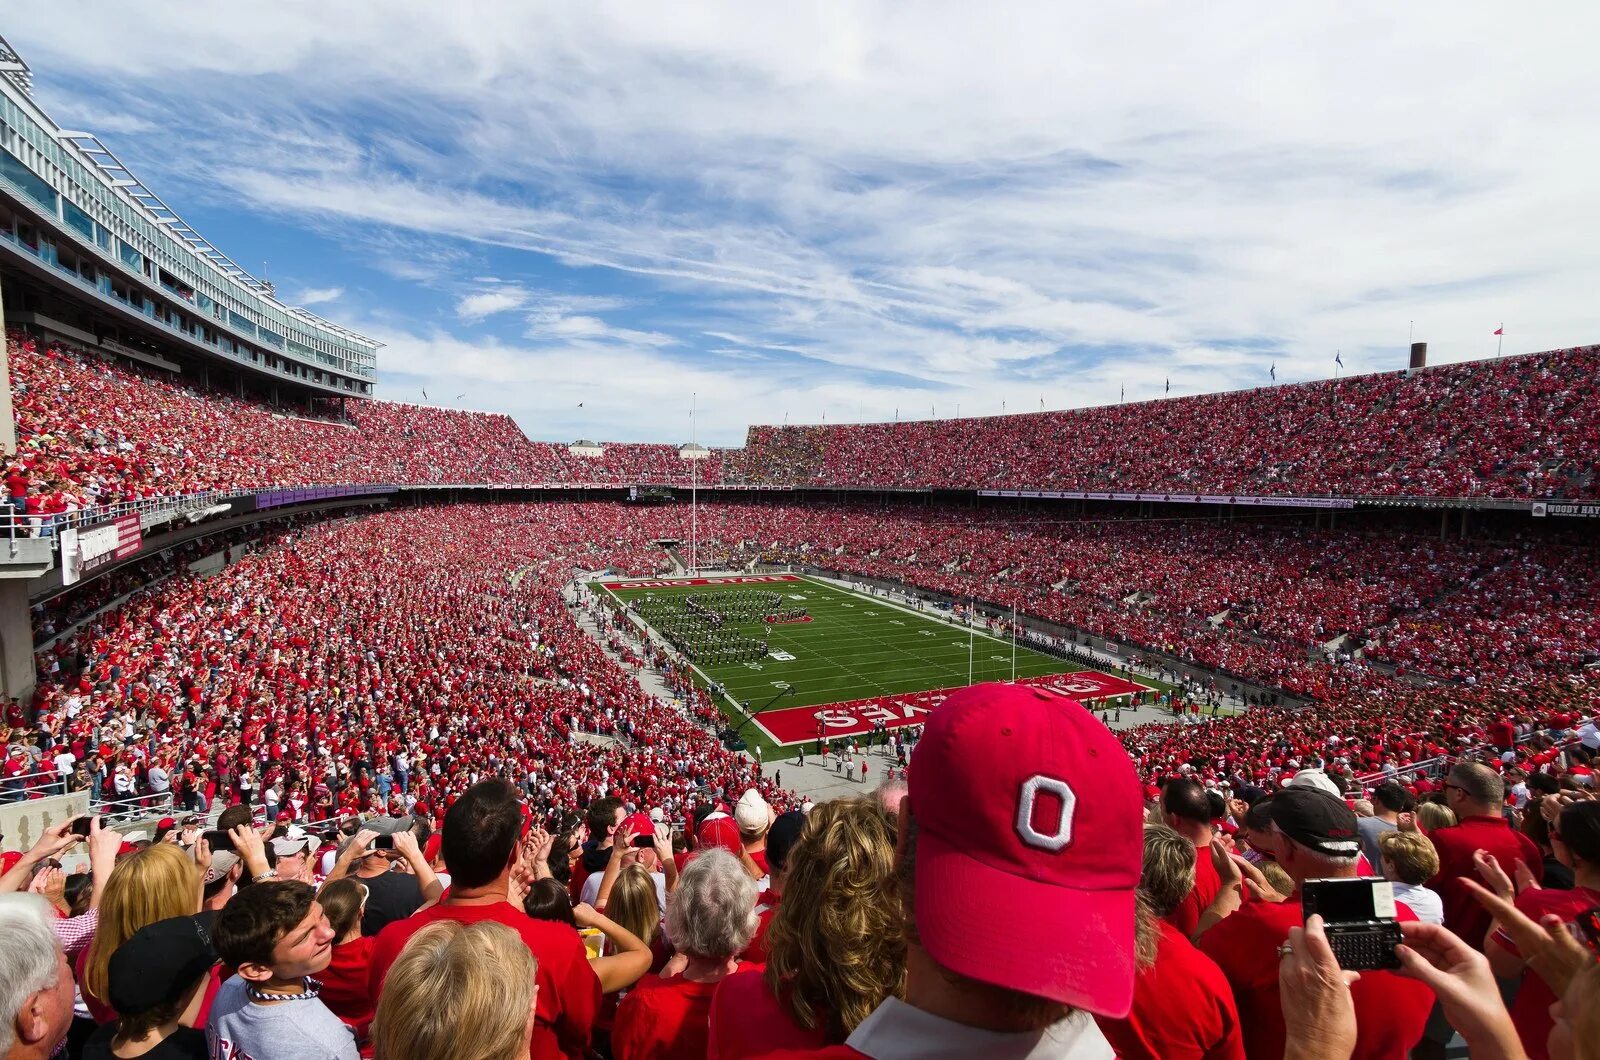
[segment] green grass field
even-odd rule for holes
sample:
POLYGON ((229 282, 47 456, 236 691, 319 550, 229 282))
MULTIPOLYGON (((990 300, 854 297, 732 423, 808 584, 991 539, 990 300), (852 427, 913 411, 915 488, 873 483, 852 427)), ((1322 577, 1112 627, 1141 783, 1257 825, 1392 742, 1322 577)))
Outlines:
MULTIPOLYGON (((810 622, 774 624, 768 642, 769 654, 758 662, 697 666, 703 676, 722 685, 733 699, 758 711, 770 703, 774 710, 965 686, 970 683, 1071 673, 1084 667, 1017 645, 1013 661, 1012 642, 979 633, 969 638, 966 628, 952 625, 943 610, 910 611, 882 598, 859 595, 810 578, 796 581, 734 586, 682 585, 611 589, 596 581, 590 588, 625 602, 649 600, 679 603, 688 595, 737 588, 781 592, 786 606, 806 607, 810 622)), ((793 752, 778 748, 752 725, 743 731, 768 754, 786 756, 793 752)), ((763 624, 759 618, 729 625, 759 638, 763 624)), ((725 701, 721 708, 736 723, 744 721, 744 713, 725 701)))

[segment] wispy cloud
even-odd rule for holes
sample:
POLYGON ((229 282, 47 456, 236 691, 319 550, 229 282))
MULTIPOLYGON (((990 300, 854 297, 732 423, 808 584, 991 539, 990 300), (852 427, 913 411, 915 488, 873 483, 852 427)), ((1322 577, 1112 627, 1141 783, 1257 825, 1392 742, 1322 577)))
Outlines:
POLYGON ((474 321, 522 307, 528 300, 528 292, 516 287, 501 287, 464 296, 456 303, 456 314, 464 319, 474 321))
POLYGON ((287 300, 291 304, 308 307, 339 301, 345 293, 342 286, 308 288, 289 296, 287 300))

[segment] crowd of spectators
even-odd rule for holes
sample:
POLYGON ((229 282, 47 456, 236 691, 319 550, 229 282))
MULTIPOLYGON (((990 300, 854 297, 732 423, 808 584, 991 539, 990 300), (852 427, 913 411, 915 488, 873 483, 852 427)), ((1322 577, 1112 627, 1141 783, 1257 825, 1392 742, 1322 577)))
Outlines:
POLYGON ((605 443, 594 456, 574 445, 530 441, 508 416, 383 401, 354 401, 310 415, 200 385, 157 369, 129 365, 12 330, 7 336, 20 449, 11 496, 35 516, 66 514, 96 504, 194 492, 342 483, 439 484, 730 484, 920 488, 1004 488, 1206 495, 1568 497, 1593 495, 1600 428, 1593 391, 1600 346, 1417 371, 1080 410, 996 417, 867 424, 751 427, 742 450, 712 450, 691 463, 671 444, 605 443))
POLYGON ((564 812, 509 777, 483 776, 442 796, 439 812, 378 806, 312 827, 281 821, 255 824, 242 801, 209 824, 199 816, 162 820, 154 835, 122 836, 97 818, 57 823, 0 868, 0 1049, 9 1060, 158 1057, 276 1060, 590 1060, 1023 1056, 1095 1060, 1370 1060, 1439 1056, 1457 1034, 1475 1059, 1594 1060, 1600 1056, 1600 957, 1581 929, 1600 915, 1600 801, 1577 770, 1590 759, 1563 751, 1528 774, 1492 755, 1462 758, 1434 791, 1392 781, 1341 796, 1328 773, 1311 769, 1233 790, 1179 769, 1146 787, 1130 754, 1089 710, 1043 689, 988 683, 954 693, 927 722, 905 785, 782 812, 754 787, 669 807, 637 778, 564 812), (1306 881, 1388 877, 1399 938, 1385 966, 1346 971, 1324 919, 1304 906, 1306 881), (1365 862, 1367 837, 1376 837, 1380 865, 1365 862), (62 869, 86 845, 86 868, 62 869))
POLYGON ((750 482, 904 488, 1012 489, 1266 496, 1491 496, 1524 497, 1592 495, 1600 429, 1592 398, 1600 347, 1590 346, 1520 357, 1304 384, 1083 409, 992 417, 882 423, 752 427, 732 466, 750 482))
POLYGON ((724 750, 700 720, 715 714, 704 694, 679 679, 680 704, 646 694, 630 670, 581 629, 561 590, 573 571, 624 564, 643 545, 627 531, 628 512, 607 505, 527 505, 403 510, 305 527, 243 554, 213 576, 178 573, 94 618, 41 654, 36 725, 54 749, 23 762, 14 748, 7 775, 29 774, 43 791, 67 779, 62 766, 87 775, 91 792, 102 797, 173 793, 178 805, 193 809, 239 801, 300 821, 375 809, 438 816, 449 796, 485 775, 504 775, 547 803, 582 805, 619 785, 674 811, 691 798, 752 783, 750 763, 724 750), (619 737, 621 742, 581 742, 577 732, 619 737))
MULTIPOLYGON (((578 455, 566 444, 530 441, 509 416, 385 401, 354 401, 314 416, 190 383, 163 371, 113 361, 11 330, 7 338, 19 451, 8 471, 8 492, 31 516, 61 515, 102 504, 215 490, 226 491, 327 484, 574 483, 691 483, 691 467, 674 445, 605 444, 599 456, 578 455)), ((721 480, 722 451, 709 450, 692 474, 707 482, 721 480)))
MULTIPOLYGON (((183 803, 240 797, 316 815, 409 797, 389 763, 396 752, 444 769, 532 771, 587 798, 610 783, 611 759, 574 766, 598 753, 564 739, 572 731, 675 740, 672 751, 700 762, 680 786, 738 782, 707 732, 719 715, 683 665, 600 608, 594 612, 601 643, 580 631, 559 588, 575 571, 670 572, 674 559, 658 543, 688 534, 681 507, 592 504, 446 507, 308 527, 266 539, 213 578, 178 573, 57 640, 40 657, 39 718, 73 749, 71 762, 11 754, 5 769, 45 791, 60 783, 108 798, 175 791, 183 803), (681 701, 668 710, 643 693, 630 673, 653 668, 681 701), (241 776, 238 749, 264 740, 274 753, 266 766, 241 776), (357 746, 337 734, 379 736, 407 730, 414 746, 357 746), (466 665, 483 642, 502 646, 493 666, 466 665), (519 703, 532 703, 533 732, 509 725, 519 703)), ((1252 713, 1193 730, 1186 722, 1135 729, 1127 737, 1150 778, 1186 763, 1221 780, 1220 765, 1253 779, 1323 756, 1348 777, 1460 751, 1505 717, 1527 725, 1600 708, 1591 671, 1597 571, 1592 546, 1439 540, 1419 535, 1316 530, 1296 525, 1063 520, 991 512, 712 504, 698 515, 705 562, 797 561, 981 600, 1133 645, 1147 655, 1219 668, 1220 675, 1307 697, 1310 711, 1252 713), (1395 629, 1423 629, 1440 654, 1393 658, 1383 652, 1395 629)), ((40 609, 40 621, 82 613, 105 596, 95 582, 40 609)))

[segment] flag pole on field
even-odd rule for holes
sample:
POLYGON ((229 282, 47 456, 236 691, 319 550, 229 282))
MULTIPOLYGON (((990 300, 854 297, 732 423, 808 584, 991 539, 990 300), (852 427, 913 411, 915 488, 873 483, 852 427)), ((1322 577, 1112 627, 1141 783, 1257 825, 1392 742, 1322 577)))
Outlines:
POLYGON ((975 634, 972 623, 973 619, 973 598, 969 597, 969 608, 967 616, 967 623, 969 627, 969 686, 973 684, 974 651, 975 643, 975 634))
MULTIPOLYGON (((698 460, 691 460, 691 574, 697 572, 698 568, 697 548, 698 540, 697 477, 698 460)), ((697 392, 691 392, 691 446, 697 447, 697 392)))

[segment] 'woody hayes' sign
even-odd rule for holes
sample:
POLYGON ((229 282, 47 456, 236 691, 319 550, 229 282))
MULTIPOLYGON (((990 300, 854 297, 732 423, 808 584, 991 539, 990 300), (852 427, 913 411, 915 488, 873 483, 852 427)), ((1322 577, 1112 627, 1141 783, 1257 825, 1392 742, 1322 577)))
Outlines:
MULTIPOLYGON (((895 728, 922 723, 957 687, 889 696, 877 697, 830 704, 788 708, 761 712, 756 715, 756 722, 776 743, 790 745, 823 738, 828 739, 865 733, 879 725, 895 728)), ((1097 671, 1080 671, 1075 673, 1020 679, 1017 684, 1045 688, 1078 701, 1091 701, 1148 691, 1146 686, 1097 671)))

